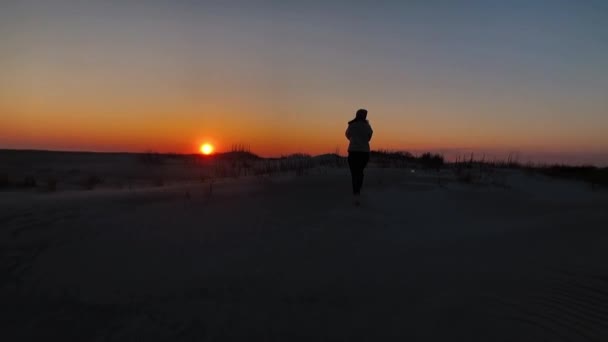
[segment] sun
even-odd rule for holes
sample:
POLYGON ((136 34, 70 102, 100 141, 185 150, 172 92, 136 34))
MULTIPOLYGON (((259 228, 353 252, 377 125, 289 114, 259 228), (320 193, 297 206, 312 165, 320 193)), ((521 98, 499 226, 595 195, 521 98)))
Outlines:
POLYGON ((200 145, 200 152, 205 155, 209 155, 213 153, 214 149, 214 148, 211 144, 207 143, 200 145))

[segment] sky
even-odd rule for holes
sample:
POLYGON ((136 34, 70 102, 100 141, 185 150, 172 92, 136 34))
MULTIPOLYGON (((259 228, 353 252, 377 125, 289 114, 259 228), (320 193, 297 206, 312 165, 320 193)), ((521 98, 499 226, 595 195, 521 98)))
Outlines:
POLYGON ((608 1, 519 1, 278 1, 110 0, 104 1, 2 0, 0 10, 0 148, 105 151, 147 151, 195 153, 202 142, 212 142, 220 152, 236 144, 249 145, 254 153, 271 156, 300 152, 314 154, 334 152, 345 154, 348 145, 343 132, 357 109, 366 107, 374 132, 373 149, 504 155, 511 153, 540 160, 608 164, 608 1))

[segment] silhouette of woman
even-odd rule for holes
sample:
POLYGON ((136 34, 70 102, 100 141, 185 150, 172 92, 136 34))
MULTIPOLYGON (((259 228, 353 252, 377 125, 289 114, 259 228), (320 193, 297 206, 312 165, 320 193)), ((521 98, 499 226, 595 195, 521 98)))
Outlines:
POLYGON ((356 117, 352 120, 348 122, 348 127, 345 133, 346 136, 349 141, 348 154, 348 161, 352 178, 352 184, 354 199, 354 204, 359 205, 361 200, 359 199, 364 177, 364 173, 363 172, 369 160, 370 154, 370 147, 369 142, 372 137, 373 131, 367 119, 367 109, 359 109, 356 113, 356 117))

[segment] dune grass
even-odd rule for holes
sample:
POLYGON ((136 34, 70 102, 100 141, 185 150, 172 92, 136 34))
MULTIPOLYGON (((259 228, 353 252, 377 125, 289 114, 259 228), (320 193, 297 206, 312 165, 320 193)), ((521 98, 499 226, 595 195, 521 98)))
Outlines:
MULTIPOLYGON (((136 154, 88 154, 57 152, 26 152, 22 158, 31 158, 35 164, 27 168, 15 165, 0 169, 0 191, 30 191, 55 192, 61 190, 93 190, 101 187, 110 188, 162 187, 172 184, 188 182, 206 183, 219 179, 235 179, 254 176, 267 178, 285 174, 304 176, 314 172, 324 174, 331 168, 348 169, 347 158, 335 152, 314 156, 301 153, 286 155, 276 158, 265 158, 252 153, 245 144, 234 145, 231 151, 208 156, 197 154, 184 154, 147 152, 136 154)), ((575 180, 587 183, 595 189, 608 186, 608 169, 585 165, 565 165, 523 164, 510 155, 506 160, 489 160, 484 157, 478 158, 472 154, 448 162, 441 154, 428 152, 417 155, 404 151, 375 150, 371 152, 369 167, 402 169, 406 172, 424 171, 437 178, 439 186, 446 182, 457 181, 464 184, 485 184, 508 188, 507 170, 517 170, 528 173, 563 179, 575 180)))

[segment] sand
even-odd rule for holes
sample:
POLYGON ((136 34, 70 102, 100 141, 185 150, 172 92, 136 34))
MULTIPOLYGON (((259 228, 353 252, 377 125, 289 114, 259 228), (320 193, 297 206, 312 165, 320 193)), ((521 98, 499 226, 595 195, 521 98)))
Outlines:
POLYGON ((352 205, 347 169, 320 169, 303 176, 248 177, 217 182, 209 193, 209 184, 197 182, 151 187, 44 193, 33 191, 0 191, 0 338, 4 341, 54 340, 69 341, 560 341, 607 341, 608 333, 608 192, 589 189, 588 185, 509 171, 504 186, 465 184, 450 179, 439 186, 433 173, 371 168, 367 174, 362 207, 352 205))

